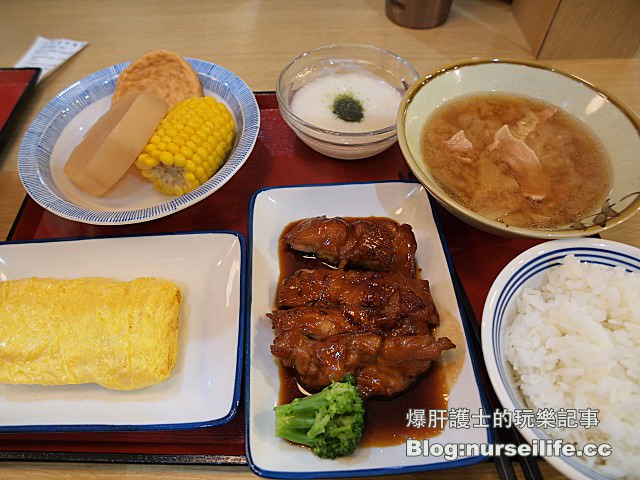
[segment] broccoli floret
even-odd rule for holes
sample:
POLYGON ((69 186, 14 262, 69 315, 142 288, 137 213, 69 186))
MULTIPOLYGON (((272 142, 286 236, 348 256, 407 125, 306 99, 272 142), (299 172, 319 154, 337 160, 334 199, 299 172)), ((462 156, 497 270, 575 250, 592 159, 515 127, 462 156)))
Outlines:
POLYGON ((334 382, 319 392, 309 396, 295 399, 290 403, 275 407, 276 421, 276 436, 300 444, 308 446, 318 457, 331 459, 353 453, 360 443, 364 425, 364 404, 362 398, 354 386, 353 376, 348 375, 340 382, 334 382))

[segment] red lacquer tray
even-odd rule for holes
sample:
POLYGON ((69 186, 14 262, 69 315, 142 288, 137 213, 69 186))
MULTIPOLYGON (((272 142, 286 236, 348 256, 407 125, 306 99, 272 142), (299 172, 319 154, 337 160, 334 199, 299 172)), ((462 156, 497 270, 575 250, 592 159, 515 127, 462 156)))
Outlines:
POLYGON ((40 73, 40 68, 0 68, 0 149, 2 148, 10 132, 13 121, 20 107, 25 101, 36 82, 40 73))
MULTIPOLYGON (((317 153, 298 140, 280 116, 275 97, 272 93, 257 94, 261 117, 261 127, 255 147, 246 163, 227 184, 211 196, 199 203, 167 217, 139 224, 119 226, 95 226, 63 219, 43 209, 29 198, 25 199, 7 240, 13 241, 52 238, 128 235, 206 230, 235 230, 247 236, 248 210, 251 196, 258 189, 269 186, 413 179, 397 145, 372 158, 356 161, 344 161, 331 159, 317 153)), ((100 461, 159 463, 190 463, 233 464, 244 463, 244 415, 241 407, 233 420, 225 426, 187 430, 134 432, 0 433, 0 459, 11 460, 100 461)), ((437 212, 452 261, 464 290, 460 289, 464 300, 468 300, 476 319, 480 319, 484 301, 492 282, 502 268, 516 255, 540 241, 502 238, 479 231, 461 222, 439 207, 437 212)))

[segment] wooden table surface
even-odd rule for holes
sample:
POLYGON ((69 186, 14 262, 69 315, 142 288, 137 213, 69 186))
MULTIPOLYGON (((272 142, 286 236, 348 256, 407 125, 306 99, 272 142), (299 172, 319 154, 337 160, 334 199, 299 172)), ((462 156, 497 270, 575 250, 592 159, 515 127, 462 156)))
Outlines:
MULTIPOLYGON (((280 70, 293 58, 304 51, 330 43, 368 43, 387 49, 405 58, 423 75, 451 62, 471 57, 505 57, 529 59, 533 57, 507 2, 496 0, 455 0, 448 22, 438 28, 427 30, 414 30, 397 26, 386 18, 383 0, 299 0, 295 2, 284 0, 136 0, 82 0, 3 0, 0 4, 0 67, 11 67, 26 51, 37 35, 49 38, 67 38, 89 42, 88 46, 35 88, 0 156, 0 240, 6 237, 25 195, 17 173, 17 157, 20 141, 32 119, 60 90, 91 73, 111 65, 134 59, 149 50, 163 48, 221 65, 239 76, 255 91, 273 91, 280 70)), ((92 477, 98 479, 151 479, 157 477, 183 479, 217 478, 233 479, 254 477, 246 467, 124 465, 1 462, 0 479, 59 479, 92 477)), ((552 64, 600 86, 629 105, 636 112, 640 112, 640 57, 628 59, 545 60, 552 64)), ((491 462, 449 471, 403 475, 389 478, 404 479, 466 478, 487 479, 498 478, 491 462)), ((607 233, 604 237, 640 246, 640 214, 607 233)), ((542 467, 545 478, 563 478, 543 461, 542 467)))

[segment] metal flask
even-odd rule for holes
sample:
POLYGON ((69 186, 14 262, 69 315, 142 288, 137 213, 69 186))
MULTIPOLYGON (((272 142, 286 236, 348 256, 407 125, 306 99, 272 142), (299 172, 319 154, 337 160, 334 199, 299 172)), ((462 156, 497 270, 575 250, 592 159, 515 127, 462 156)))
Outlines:
POLYGON ((395 23, 405 27, 421 29, 428 28, 432 28, 442 24, 447 20, 451 6, 453 0, 386 0, 386 15, 395 23))

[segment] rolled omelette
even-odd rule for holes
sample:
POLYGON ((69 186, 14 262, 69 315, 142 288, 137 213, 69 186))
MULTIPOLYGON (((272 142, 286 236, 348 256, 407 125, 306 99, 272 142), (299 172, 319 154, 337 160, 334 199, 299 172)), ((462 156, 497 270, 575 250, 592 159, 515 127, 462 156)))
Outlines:
POLYGON ((125 281, 94 277, 67 280, 46 278, 31 278, 0 281, 0 382, 14 384, 60 385, 94 383, 113 390, 131 390, 144 388, 162 382, 170 376, 177 359, 179 312, 182 295, 180 289, 171 281, 148 277, 125 281))

